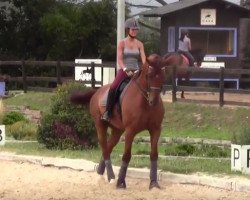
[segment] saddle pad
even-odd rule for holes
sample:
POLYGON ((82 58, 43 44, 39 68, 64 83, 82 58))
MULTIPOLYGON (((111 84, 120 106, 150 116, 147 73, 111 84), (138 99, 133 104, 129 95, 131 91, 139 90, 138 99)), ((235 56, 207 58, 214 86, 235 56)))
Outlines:
POLYGON ((184 64, 189 65, 189 63, 190 65, 189 60, 185 55, 181 54, 182 57, 184 61, 184 64))
POLYGON ((108 87, 107 89, 101 98, 99 102, 99 106, 104 106, 104 108, 107 104, 107 100, 109 89, 108 87))
MULTIPOLYGON (((104 93, 99 102, 99 106, 104 106, 104 108, 107 104, 107 101, 109 89, 108 87, 107 89, 104 93)), ((119 103, 121 106, 121 102, 124 95, 127 89, 129 84, 131 83, 129 82, 125 87, 122 92, 119 96, 119 103)))

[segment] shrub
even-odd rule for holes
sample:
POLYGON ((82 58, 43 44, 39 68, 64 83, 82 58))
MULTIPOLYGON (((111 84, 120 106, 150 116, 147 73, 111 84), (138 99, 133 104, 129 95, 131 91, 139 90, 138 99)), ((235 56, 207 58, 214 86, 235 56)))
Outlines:
POLYGON ((233 132, 232 143, 242 145, 250 145, 250 126, 246 126, 242 128, 243 129, 238 131, 240 132, 236 133, 234 133, 233 132))
POLYGON ((8 135, 12 136, 14 139, 19 140, 24 140, 22 139, 29 140, 36 139, 37 135, 37 125, 29 122, 27 121, 19 121, 15 123, 6 127, 8 135))
POLYGON ((177 151, 179 156, 183 156, 192 155, 194 153, 195 149, 194 145, 188 144, 181 144, 177 147, 177 151))
POLYGON ((52 97, 51 110, 50 114, 44 114, 41 120, 41 124, 38 129, 38 142, 45 144, 47 148, 72 149, 87 148, 92 147, 97 145, 97 141, 95 129, 93 121, 91 119, 88 109, 88 107, 84 107, 79 105, 73 105, 70 101, 70 93, 81 90, 82 91, 88 89, 83 84, 75 82, 69 82, 60 86, 59 86, 55 96, 52 97))
POLYGON ((3 123, 3 119, 5 110, 4 105, 2 99, 0 99, 0 123, 2 124, 3 123))
POLYGON ((18 112, 12 111, 7 113, 6 113, 3 118, 3 124, 6 125, 10 125, 15 123, 19 121, 25 121, 26 119, 23 114, 18 112))

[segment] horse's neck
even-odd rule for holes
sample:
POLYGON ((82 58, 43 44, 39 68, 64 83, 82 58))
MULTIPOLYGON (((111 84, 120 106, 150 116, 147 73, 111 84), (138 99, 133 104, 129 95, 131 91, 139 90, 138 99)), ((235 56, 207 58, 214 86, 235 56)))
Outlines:
POLYGON ((146 80, 146 77, 142 74, 135 80, 137 85, 142 89, 147 90, 148 84, 146 80))

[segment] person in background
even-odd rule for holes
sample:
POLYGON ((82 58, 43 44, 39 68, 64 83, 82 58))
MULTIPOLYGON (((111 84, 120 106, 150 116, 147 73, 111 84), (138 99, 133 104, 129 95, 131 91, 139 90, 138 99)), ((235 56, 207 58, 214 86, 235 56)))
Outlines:
POLYGON ((191 45, 191 41, 189 37, 188 36, 188 30, 183 29, 182 28, 180 37, 179 39, 178 52, 181 53, 188 58, 189 62, 190 67, 191 66, 194 66, 195 59, 194 58, 190 52, 192 48, 191 45))
POLYGON ((118 42, 117 57, 118 65, 119 69, 116 76, 114 81, 112 83, 109 90, 107 102, 106 111, 101 117, 102 120, 109 122, 112 116, 112 111, 115 104, 115 96, 116 90, 122 81, 134 75, 134 72, 138 71, 140 69, 139 64, 139 62, 144 63, 145 63, 146 59, 143 43, 136 38, 137 34, 138 34, 139 28, 137 21, 133 18, 130 18, 125 21, 125 30, 127 37, 118 42))

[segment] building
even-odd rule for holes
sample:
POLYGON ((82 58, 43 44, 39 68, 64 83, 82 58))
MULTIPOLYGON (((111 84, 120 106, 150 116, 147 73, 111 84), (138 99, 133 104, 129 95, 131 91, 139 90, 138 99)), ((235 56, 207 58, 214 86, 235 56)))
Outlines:
POLYGON ((162 55, 168 52, 173 52, 177 50, 179 36, 182 29, 188 29, 192 44, 193 49, 199 48, 204 50, 206 54, 205 60, 214 62, 215 66, 221 66, 221 62, 227 68, 239 68, 241 65, 241 61, 243 57, 243 51, 248 41, 248 32, 250 32, 250 9, 231 2, 226 0, 186 0, 173 3, 167 5, 143 12, 141 14, 146 17, 161 17, 161 42, 160 50, 162 55))

